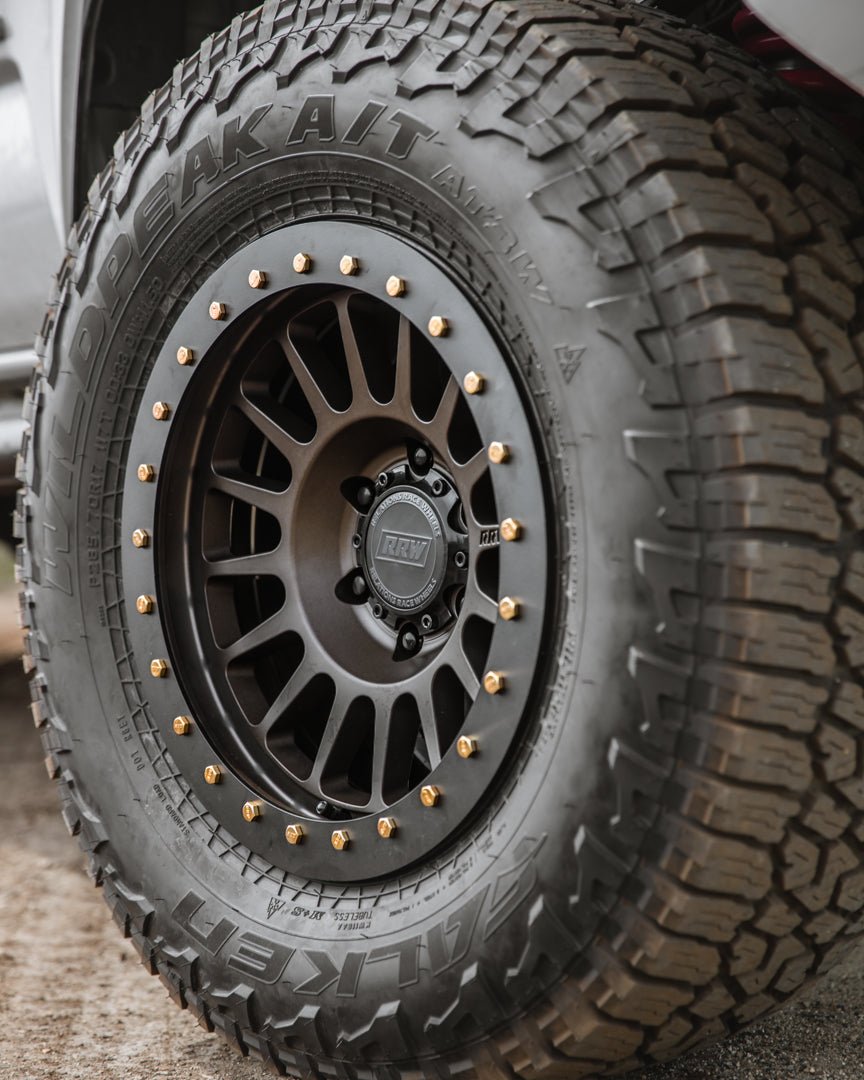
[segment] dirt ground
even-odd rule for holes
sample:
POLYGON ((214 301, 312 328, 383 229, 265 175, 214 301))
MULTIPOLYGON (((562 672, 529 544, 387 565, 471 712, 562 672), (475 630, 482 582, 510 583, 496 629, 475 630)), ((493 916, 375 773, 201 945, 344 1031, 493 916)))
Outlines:
MULTIPOLYGON (((0 594, 0 1079, 13 1080, 258 1080, 267 1075, 258 1063, 240 1058, 173 1005, 159 982, 144 973, 130 944, 121 938, 103 902, 85 875, 76 844, 65 834, 55 794, 43 768, 38 740, 27 710, 28 697, 19 662, 10 658, 18 649, 19 635, 11 630, 13 602, 9 593, 0 594)), ((858 953, 805 1000, 758 1027, 672 1066, 645 1071, 638 1080, 864 1080, 864 954, 858 953)))

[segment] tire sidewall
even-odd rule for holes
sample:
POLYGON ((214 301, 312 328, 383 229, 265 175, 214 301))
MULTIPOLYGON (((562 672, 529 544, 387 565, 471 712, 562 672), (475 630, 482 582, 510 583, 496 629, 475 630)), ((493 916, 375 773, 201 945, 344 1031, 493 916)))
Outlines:
MULTIPOLYGON (((651 535, 658 498, 628 459, 622 433, 651 424, 636 372, 618 347, 601 333, 588 305, 611 294, 612 276, 597 266, 590 245, 564 224, 541 217, 529 195, 567 170, 559 154, 554 171, 499 134, 469 137, 465 102, 442 90, 407 102, 396 95, 393 73, 374 67, 335 89, 319 64, 287 90, 276 88, 274 73, 260 72, 223 109, 207 103, 190 114, 179 133, 151 151, 98 224, 56 325, 48 378, 39 407, 32 524, 39 575, 32 588, 49 663, 52 701, 74 744, 74 783, 107 834, 102 858, 130 890, 153 899, 162 945, 197 952, 214 988, 244 981, 265 1011, 297 1013, 304 1001, 337 1007, 342 1032, 357 1031, 393 1000, 412 1029, 411 1046, 451 1047, 458 1034, 449 1007, 470 989, 479 995, 485 1028, 523 1006, 568 969, 604 914, 586 894, 584 839, 609 808, 609 750, 618 733, 635 730, 642 710, 626 670, 629 647, 652 625, 652 609, 633 569, 633 539, 651 535), (152 358, 184 302, 221 258, 252 236, 290 222, 290 216, 347 215, 402 234, 451 264, 508 338, 539 428, 559 525, 556 602, 545 681, 537 686, 537 716, 495 802, 459 840, 403 880, 335 892, 273 871, 164 782, 170 755, 147 712, 145 659, 128 654, 120 589, 117 522, 126 448, 152 358), (272 104, 251 133, 264 150, 229 161, 225 130, 239 130, 265 104, 272 104), (308 127, 301 141, 289 141, 312 98, 333 100, 333 126, 308 127), (370 131, 356 144, 345 140, 364 106, 387 102, 370 131), (423 130, 402 158, 388 152, 397 133, 419 120, 423 130), (303 193, 309 173, 332 175, 331 183, 303 193), (283 983, 296 992, 286 1011, 283 983), (338 917, 359 910, 369 918, 338 917)), ((410 1050, 388 1029, 381 1050, 398 1059, 410 1050)), ((614 278, 618 293, 642 288, 638 270, 614 278)))

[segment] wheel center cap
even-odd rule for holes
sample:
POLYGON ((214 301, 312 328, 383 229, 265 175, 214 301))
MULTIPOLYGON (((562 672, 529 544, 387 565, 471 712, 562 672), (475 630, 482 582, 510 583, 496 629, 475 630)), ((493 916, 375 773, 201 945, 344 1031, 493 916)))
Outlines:
POLYGON ((414 488, 399 488, 385 495, 371 514, 365 536, 364 557, 369 585, 382 603, 396 613, 413 614, 425 608, 437 595, 444 581, 448 547, 441 519, 432 503, 414 488))

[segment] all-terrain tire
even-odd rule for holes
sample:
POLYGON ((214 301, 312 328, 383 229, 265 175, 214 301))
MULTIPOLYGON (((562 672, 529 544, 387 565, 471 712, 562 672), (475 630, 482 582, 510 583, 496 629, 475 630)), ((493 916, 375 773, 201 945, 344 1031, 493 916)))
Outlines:
POLYGON ((864 898, 864 554, 857 550, 864 517, 861 156, 793 95, 729 46, 639 7, 600 0, 348 0, 267 0, 182 63, 119 141, 74 230, 40 339, 21 469, 19 566, 35 720, 73 832, 119 924, 178 1003, 278 1070, 303 1077, 597 1077, 668 1057, 766 1013, 831 964, 857 935, 864 898), (549 487, 555 567, 547 654, 531 713, 491 802, 419 868, 369 884, 333 886, 276 868, 203 807, 177 766, 150 705, 149 660, 129 646, 134 599, 124 593, 120 523, 131 433, 158 353, 189 298, 225 260, 262 234, 321 217, 355 222, 402 237, 446 266, 509 342, 510 362, 529 398, 549 487))

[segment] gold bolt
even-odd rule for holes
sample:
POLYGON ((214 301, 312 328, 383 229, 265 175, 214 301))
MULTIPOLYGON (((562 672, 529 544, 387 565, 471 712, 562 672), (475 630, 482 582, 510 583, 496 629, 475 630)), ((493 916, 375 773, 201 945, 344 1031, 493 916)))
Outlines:
POLYGON ((204 770, 204 778, 206 783, 210 785, 215 785, 221 783, 222 777, 222 770, 220 766, 216 765, 208 765, 204 770))
POLYGON ((493 441, 488 448, 488 459, 494 464, 502 464, 506 462, 510 459, 510 450, 507 444, 497 441, 493 441))
POLYGON ((439 788, 433 785, 426 785, 421 788, 420 795, 420 800, 423 806, 429 808, 436 806, 440 799, 441 794, 439 788))
POLYGON ((520 602, 516 599, 509 596, 505 596, 499 601, 498 608, 500 617, 506 621, 510 621, 519 617, 521 608, 520 602))
POLYGON ((149 546, 150 538, 149 534, 146 530, 138 528, 132 534, 132 539, 133 545, 137 548, 145 548, 149 546))
POLYGON ((211 319, 215 321, 220 321, 225 319, 226 315, 226 306, 223 302, 214 300, 210 303, 208 311, 211 319))
POLYGON ((464 759, 470 758, 478 751, 478 743, 476 738, 468 736, 461 736, 457 742, 457 754, 464 759))
POLYGON ((509 517, 501 521, 500 532, 501 536, 505 541, 512 542, 520 539, 522 534, 522 524, 516 519, 509 517))
POLYGON ((448 320, 444 316, 435 315, 429 320, 428 329, 430 335, 436 338, 442 337, 448 334, 450 327, 448 320))
POLYGON ((491 695, 500 693, 505 688, 505 678, 503 673, 499 671, 491 670, 484 675, 483 684, 485 691, 491 695))
POLYGON ((331 835, 331 843, 334 849, 341 851, 348 847, 350 842, 350 838, 348 832, 342 829, 334 830, 331 835))
POLYGON ((377 823, 377 831, 380 837, 387 839, 392 837, 396 831, 397 827, 395 819, 391 817, 381 817, 377 823))
POLYGON ((261 801, 253 800, 244 802, 242 809, 242 815, 245 821, 251 823, 261 817, 261 801))
POLYGON ((341 273, 345 276, 355 276, 359 271, 359 260, 353 256, 345 255, 340 259, 339 268, 341 273))
POLYGON ((155 678, 163 678, 167 676, 168 672, 168 664, 166 660, 162 659, 153 659, 150 664, 150 674, 155 678))
POLYGON ((463 386, 466 392, 472 395, 482 393, 485 387, 485 379, 483 375, 471 370, 465 377, 463 381, 463 386))
MULTIPOLYGON (((312 264, 312 259, 310 255, 300 252, 295 255, 293 259, 293 268, 296 273, 301 274, 307 273, 311 270, 312 264)), ((302 837, 302 829, 300 834, 302 837)))
POLYGON ((267 275, 265 271, 254 269, 248 274, 248 283, 251 288, 256 289, 264 288, 267 283, 267 275))
POLYGON ((195 358, 193 350, 186 346, 180 346, 177 351, 176 356, 177 361, 180 365, 185 366, 192 364, 195 358))
POLYGON ((152 407, 152 414, 155 420, 160 421, 166 421, 170 414, 170 407, 165 401, 156 401, 152 407))
POLYGON ((184 736, 190 733, 191 727, 191 721, 189 717, 184 715, 179 715, 173 719, 172 726, 174 733, 179 736, 184 736))
POLYGON ((155 469, 153 465, 149 464, 139 464, 137 468, 137 477, 139 481, 143 483, 152 482, 155 477, 155 469))
POLYGON ((143 615, 152 613, 154 606, 154 597, 145 594, 137 596, 136 603, 136 609, 138 613, 143 615))
POLYGON ((285 830, 285 838, 288 843, 292 845, 297 845, 301 843, 304 837, 304 832, 302 826, 298 824, 289 824, 285 830))
POLYGON ((401 297, 405 294, 407 286, 405 280, 398 276, 394 275, 389 277, 386 283, 386 291, 389 296, 393 298, 401 297))

